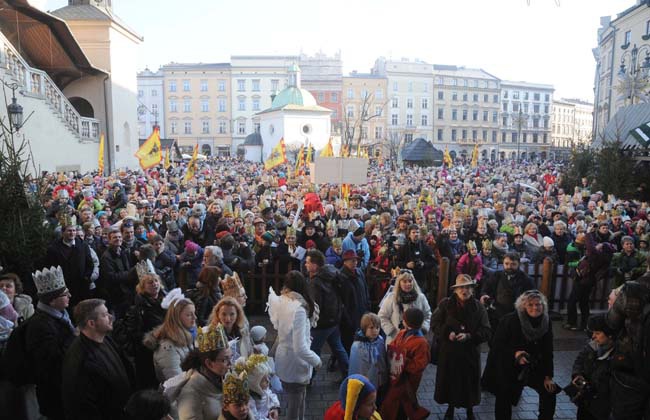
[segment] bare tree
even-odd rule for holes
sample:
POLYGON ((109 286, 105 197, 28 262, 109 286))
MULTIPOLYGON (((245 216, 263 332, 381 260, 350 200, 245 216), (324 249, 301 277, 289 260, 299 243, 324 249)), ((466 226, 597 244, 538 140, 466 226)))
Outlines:
POLYGON ((343 122, 341 141, 341 151, 347 148, 350 152, 359 148, 367 132, 368 127, 371 120, 381 117, 384 109, 386 107, 387 101, 380 103, 375 103, 373 93, 367 93, 362 97, 362 102, 358 113, 351 112, 351 116, 347 111, 348 103, 345 106, 342 124, 343 122))

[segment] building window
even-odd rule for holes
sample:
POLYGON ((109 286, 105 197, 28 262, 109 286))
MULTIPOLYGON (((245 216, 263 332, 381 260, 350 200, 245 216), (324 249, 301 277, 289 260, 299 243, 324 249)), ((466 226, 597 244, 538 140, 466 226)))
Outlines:
POLYGON ((332 103, 337 103, 338 101, 338 96, 337 92, 331 92, 330 97, 332 103))
POLYGON ((413 82, 408 82, 408 92, 413 92, 413 82))
POLYGON ((170 112, 177 112, 177 102, 174 100, 170 100, 170 112))
POLYGON ((513 98, 514 100, 518 100, 520 96, 520 92, 518 91, 513 91, 513 98))
POLYGON ((548 119, 545 118, 543 124, 543 128, 548 129, 548 119))
POLYGON ((192 124, 190 121, 186 121, 184 124, 184 134, 191 134, 192 132, 192 124))
POLYGON ((442 108, 438 108, 437 113, 437 117, 439 120, 443 120, 444 118, 444 109, 442 108))
POLYGON ((451 132, 451 140, 453 141, 457 141, 457 131, 456 129, 452 129, 451 132))
POLYGON ((421 101, 421 108, 424 109, 428 109, 428 98, 422 98, 421 101))
MULTIPOLYGON (((508 110, 508 104, 509 103, 505 102, 502 104, 502 108, 504 112, 507 112, 508 110)), ((514 103, 513 105, 513 110, 514 108, 514 103)))
POLYGON ((443 83, 443 79, 440 77, 436 77, 435 80, 435 84, 440 85, 444 84, 443 83))
POLYGON ((550 94, 546 93, 548 94, 545 94, 545 102, 550 102, 550 94))
POLYGON ((383 127, 379 126, 378 126, 376 127, 375 128, 375 139, 382 139, 383 131, 383 127))
POLYGON ((399 98, 396 97, 392 98, 392 105, 391 103, 392 108, 398 108, 398 99, 399 98))
POLYGON ((176 134, 177 132, 177 123, 174 121, 172 121, 170 125, 170 129, 172 134, 176 134))
MULTIPOLYGON (((513 102, 512 107, 512 111, 515 112, 519 112, 520 103, 513 102)), ((505 112, 508 109, 504 109, 505 112)), ((504 103, 504 105, 508 105, 506 104, 504 103)))
POLYGON ((492 132, 492 142, 495 143, 497 142, 497 132, 498 131, 494 130, 492 132))
POLYGON ((191 112, 191 101, 189 100, 184 100, 183 105, 184 112, 191 112))
POLYGON ((498 103, 499 101, 499 99, 498 94, 494 94, 493 97, 493 103, 498 103))
POLYGON ((422 115, 421 118, 421 125, 424 126, 428 126, 428 115, 422 115))
POLYGON ((367 127, 363 126, 361 132, 361 138, 363 139, 367 139, 368 137, 368 131, 367 127))
POLYGON ((461 140, 466 140, 467 138, 467 130, 465 129, 462 130, 462 135, 461 140))
POLYGON ((354 118, 354 108, 352 105, 348 105, 346 109, 346 116, 349 118, 354 118))
POLYGON ((406 117, 406 125, 410 127, 413 126, 413 118, 412 114, 407 114, 406 117))
POLYGON ((508 120, 507 116, 504 116, 502 120, 502 124, 504 127, 508 125, 508 120))
POLYGON ((492 117, 492 121, 493 123, 497 123, 498 119, 498 113, 497 111, 493 111, 492 117))
POLYGON ((411 98, 407 98, 407 107, 408 109, 412 109, 413 107, 413 99, 411 98))
POLYGON ((463 79, 462 82, 464 87, 467 87, 468 86, 468 82, 467 79, 463 79))
POLYGON ((226 134, 226 132, 227 126, 226 121, 219 121, 219 126, 218 131, 219 129, 219 134, 226 134))
POLYGON ((522 142, 525 143, 527 142, 527 133, 523 133, 522 136, 522 142))
POLYGON ((474 95, 473 93, 473 102, 478 102, 479 98, 479 96, 476 92, 474 95))
POLYGON ((201 80, 200 83, 200 88, 201 92, 207 92, 208 90, 208 81, 206 80, 201 80))
POLYGON ((453 86, 457 86, 458 84, 458 83, 457 79, 453 78, 455 79, 451 79, 451 85, 453 86))
POLYGON ((458 115, 458 113, 457 109, 452 109, 452 120, 457 120, 458 118, 457 113, 458 115))
POLYGON ((438 91, 438 100, 444 100, 444 91, 438 91))
POLYGON ((209 103, 207 99, 202 99, 201 102, 201 111, 204 112, 209 112, 209 103))
POLYGON ((537 133, 533 133, 533 143, 538 143, 538 135, 537 133))
POLYGON ((362 89, 360 93, 360 98, 364 100, 365 100, 369 97, 369 93, 368 93, 367 89, 362 89))
POLYGON ((205 134, 209 134, 210 128, 210 124, 208 120, 204 120, 203 122, 202 120, 202 133, 205 134))
POLYGON ((543 143, 545 143, 545 145, 548 141, 548 135, 545 133, 543 136, 543 143))
POLYGON ((169 91, 172 92, 176 92, 177 90, 176 82, 177 81, 173 80, 169 82, 169 91))
POLYGON ((138 97, 143 97, 144 95, 144 90, 138 90, 138 97))
POLYGON ((244 111, 246 110, 245 99, 246 98, 238 98, 238 110, 240 111, 244 111))
POLYGON ((466 102, 468 101, 468 95, 465 91, 463 94, 463 101, 466 102))
POLYGON ((393 91, 396 92, 398 91, 398 82, 393 82, 393 91))
POLYGON ((260 133, 260 128, 261 126, 259 122, 256 122, 252 125, 254 125, 254 130, 256 133, 260 133))
POLYGON ((483 111, 483 121, 487 122, 489 117, 489 111, 483 111))
POLYGON ((462 112, 462 119, 463 121, 467 121, 468 117, 468 110, 464 109, 462 112))
POLYGON ((506 141, 506 134, 504 131, 502 134, 502 143, 505 143, 506 141))
POLYGON ((518 134, 517 132, 513 132, 511 135, 511 142, 513 143, 517 143, 518 139, 518 134))
POLYGON ((534 101, 540 101, 540 93, 534 93, 534 96, 533 94, 534 101))
POLYGON ((472 117, 473 121, 478 121, 478 110, 473 110, 472 117))
POLYGON ((258 98, 253 98, 252 101, 252 107, 253 111, 259 111, 260 109, 260 99, 258 98))
POLYGON ((218 91, 223 92, 225 92, 226 88, 226 85, 225 80, 219 80, 218 83, 218 91))
POLYGON ((219 98, 218 101, 218 111, 221 112, 226 112, 226 99, 224 98, 219 98))
POLYGON ((443 139, 443 129, 437 129, 437 139, 438 141, 442 141, 443 139))
POLYGON ((524 103, 523 106, 523 111, 524 113, 528 113, 529 109, 529 105, 528 103, 524 103))
POLYGON ((503 92, 503 97, 504 99, 508 99, 509 95, 509 91, 505 90, 503 92))
POLYGON ((452 101, 457 101, 458 99, 458 93, 456 92, 452 92, 452 101))
POLYGON ((373 115, 380 117, 382 114, 382 107, 380 106, 376 106, 375 109, 375 114, 373 115))
POLYGON ((158 105, 156 104, 152 104, 151 107, 151 112, 157 119, 158 113, 158 105))
POLYGON ((347 98, 350 99, 354 99, 354 89, 352 88, 348 88, 347 94, 347 98))
POLYGON ((190 80, 185 79, 184 81, 183 79, 183 91, 188 92, 190 91, 190 80))
POLYGON ((412 141, 413 139, 413 134, 409 133, 410 134, 405 134, 404 139, 406 143, 408 143, 412 141))
POLYGON ((478 133, 477 130, 472 130, 472 139, 473 141, 477 141, 478 137, 478 133))
POLYGON ((429 89, 428 87, 428 83, 426 82, 424 82, 423 85, 423 90, 426 94, 427 93, 429 89))
POLYGON ((539 128, 539 118, 533 118, 533 128, 539 128))
POLYGON ((257 92, 261 91, 260 90, 260 80, 258 79, 253 79, 252 82, 252 91, 257 92))
POLYGON ((398 115, 396 114, 392 114, 391 117, 391 124, 393 125, 397 125, 398 123, 398 115))
POLYGON ((239 79, 237 80, 238 86, 238 91, 245 91, 245 82, 247 82, 243 79, 239 79))
POLYGON ((379 89, 377 90, 375 90, 375 99, 383 99, 383 91, 379 89))
POLYGON ((151 96, 153 97, 157 97, 158 91, 156 89, 152 89, 151 92, 151 96))
POLYGON ((625 38, 624 36, 625 41, 624 45, 629 45, 631 41, 631 30, 629 30, 625 32, 625 38))
POLYGON ((523 97, 524 100, 528 100, 529 98, 529 92, 524 92, 523 97))
POLYGON ((646 23, 646 27, 645 36, 650 35, 650 21, 649 19, 646 23))
POLYGON ((483 141, 487 141, 488 136, 488 132, 487 130, 483 130, 482 133, 482 139, 483 141))
POLYGON ((550 105, 546 104, 544 106, 544 113, 547 114, 549 113, 549 106, 550 105))
POLYGON ((324 102, 324 93, 322 92, 318 92, 318 102, 320 103, 324 102))
POLYGON ((242 135, 246 133, 246 122, 242 120, 240 121, 238 121, 238 134, 242 135))

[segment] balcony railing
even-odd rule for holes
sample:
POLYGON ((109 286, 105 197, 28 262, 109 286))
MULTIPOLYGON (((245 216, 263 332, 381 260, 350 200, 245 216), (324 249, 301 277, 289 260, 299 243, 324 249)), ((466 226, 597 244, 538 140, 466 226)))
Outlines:
POLYGON ((62 119, 71 131, 77 135, 81 141, 99 140, 99 120, 92 118, 82 117, 52 80, 46 72, 30 67, 27 63, 17 52, 6 38, 0 33, 0 41, 2 45, 2 55, 0 59, 0 65, 6 72, 21 88, 23 94, 44 100, 62 119))

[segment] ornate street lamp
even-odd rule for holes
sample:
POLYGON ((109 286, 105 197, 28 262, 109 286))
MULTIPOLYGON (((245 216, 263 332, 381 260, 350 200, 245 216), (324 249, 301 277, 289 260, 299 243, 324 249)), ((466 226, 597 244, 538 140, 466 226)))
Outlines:
POLYGON ((12 102, 7 107, 7 112, 9 117, 10 123, 10 127, 18 131, 22 127, 23 123, 23 107, 17 103, 17 100, 15 96, 15 90, 18 86, 12 85, 8 87, 12 88, 12 102))

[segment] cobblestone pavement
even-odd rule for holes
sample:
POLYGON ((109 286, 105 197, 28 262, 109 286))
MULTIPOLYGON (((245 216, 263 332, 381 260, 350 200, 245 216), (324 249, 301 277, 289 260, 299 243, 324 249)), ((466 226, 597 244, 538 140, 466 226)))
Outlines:
MULTIPOLYGON (((554 322, 555 346, 554 358, 555 368, 555 381, 562 386, 569 385, 572 366, 579 349, 586 343, 587 338, 585 334, 565 331, 561 329, 560 322, 554 322)), ((306 420, 321 420, 326 410, 338 397, 340 373, 328 373, 324 368, 319 371, 314 379, 312 387, 308 390, 306 408, 306 420)), ((435 384, 436 367, 429 364, 424 375, 418 393, 419 402, 431 412, 429 419, 442 419, 448 406, 437 404, 433 399, 435 384)), ((513 420, 537 419, 538 398, 536 392, 526 387, 518 406, 513 408, 513 420)), ((557 396, 556 414, 554 419, 571 420, 576 418, 576 406, 572 404, 566 394, 562 393, 557 396)), ((477 420, 494 420, 494 408, 495 398, 491 393, 483 392, 480 406, 474 407, 477 420)), ((252 317, 250 325, 265 324, 269 333, 266 339, 271 342, 274 338, 274 329, 261 317, 252 317)), ((465 411, 457 408, 455 419, 466 419, 465 411)), ((326 345, 322 359, 325 367, 329 357, 328 350, 326 345)), ((482 355, 482 365, 484 368, 488 349, 484 347, 482 355)))

